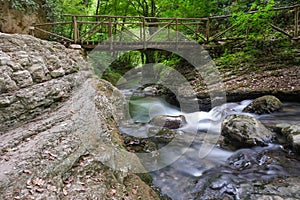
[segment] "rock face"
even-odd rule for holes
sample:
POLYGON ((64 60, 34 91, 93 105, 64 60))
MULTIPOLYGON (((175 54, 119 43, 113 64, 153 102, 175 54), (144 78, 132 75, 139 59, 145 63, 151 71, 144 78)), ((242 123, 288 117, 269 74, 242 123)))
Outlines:
POLYGON ((143 167, 136 156, 123 150, 118 137, 119 133, 114 120, 123 117, 116 112, 122 104, 122 96, 113 86, 106 81, 90 78, 89 64, 83 60, 78 51, 66 49, 60 44, 39 40, 29 36, 0 34, 0 53, 1 71, 0 78, 1 82, 0 109, 1 122, 0 135, 0 199, 139 199, 159 199, 158 195, 136 175, 132 172, 143 172, 143 167))
POLYGON ((228 144, 233 146, 236 148, 244 148, 256 146, 264 146, 271 142, 275 135, 269 130, 260 122, 254 118, 250 116, 244 115, 230 115, 222 122, 222 128, 221 133, 224 138, 224 142, 223 140, 224 145, 228 144))
MULTIPOLYGON (((0 1, 0 32, 9 33, 29 34, 29 26, 33 24, 34 23, 40 23, 47 22, 47 18, 45 12, 45 8, 41 6, 42 7, 38 6, 35 10, 31 6, 27 6, 27 2, 17 1, 18 2, 12 1, 0 1), (13 9, 12 3, 13 5, 14 3, 16 7, 21 7, 21 9, 13 9), (25 4, 27 9, 22 11, 22 7, 26 7, 23 5, 25 4)), ((37 33, 39 37, 46 34, 37 33)))
POLYGON ((187 124, 185 117, 183 115, 177 116, 159 115, 161 116, 157 116, 151 119, 150 123, 153 125, 163 127, 170 129, 177 129, 187 124))
POLYGON ((275 97, 270 95, 265 95, 267 96, 263 96, 256 99, 250 104, 246 107, 245 107, 243 111, 257 114, 265 114, 272 113, 281 109, 283 105, 279 99, 275 97))
POLYGON ((56 103, 62 101, 70 96, 73 88, 85 79, 90 72, 86 71, 89 67, 82 57, 78 55, 77 51, 67 49, 58 43, 52 43, 39 40, 30 36, 22 35, 10 35, 0 33, 0 40, 1 45, 0 50, 0 130, 8 126, 12 126, 21 121, 35 117, 56 103))

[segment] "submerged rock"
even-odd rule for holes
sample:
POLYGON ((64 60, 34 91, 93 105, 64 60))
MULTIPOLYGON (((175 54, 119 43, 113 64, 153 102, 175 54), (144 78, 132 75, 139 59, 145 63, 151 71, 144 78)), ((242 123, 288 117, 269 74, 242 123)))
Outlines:
POLYGON ((243 148, 257 146, 265 146, 273 140, 276 135, 266 128, 261 122, 254 118, 250 116, 246 115, 234 115, 230 115, 223 121, 221 131, 222 136, 224 136, 223 145, 227 145, 227 144, 231 145, 236 148, 243 148))
POLYGON ((159 115, 161 116, 157 116, 151 119, 150 123, 153 125, 163 127, 170 129, 177 129, 182 127, 187 124, 185 117, 183 115, 175 116, 163 115, 159 115))
POLYGON ((265 114, 272 113, 281 109, 283 105, 281 101, 277 98, 275 96, 267 95, 265 96, 263 96, 256 99, 246 107, 245 107, 243 111, 257 114, 265 114))

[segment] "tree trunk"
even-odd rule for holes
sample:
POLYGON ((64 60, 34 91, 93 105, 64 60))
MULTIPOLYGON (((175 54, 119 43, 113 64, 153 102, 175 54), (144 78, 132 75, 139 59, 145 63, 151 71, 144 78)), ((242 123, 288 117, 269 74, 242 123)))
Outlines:
MULTIPOLYGON (((98 0, 97 0, 96 13, 94 14, 99 15, 100 3, 102 1, 98 0)), ((98 18, 95 19, 98 21, 98 18)))

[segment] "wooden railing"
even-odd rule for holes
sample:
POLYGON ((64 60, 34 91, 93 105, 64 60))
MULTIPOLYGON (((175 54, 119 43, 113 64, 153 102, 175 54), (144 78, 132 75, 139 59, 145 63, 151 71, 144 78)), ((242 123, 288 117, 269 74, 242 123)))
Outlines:
MULTIPOLYGON (((96 15, 92 16, 86 15, 77 15, 65 14, 66 21, 62 22, 45 23, 41 24, 35 24, 30 27, 31 32, 33 35, 38 31, 47 34, 49 37, 58 39, 62 42, 80 44, 88 48, 92 48, 101 43, 105 49, 113 50, 113 49, 140 48, 144 49, 149 48, 154 48, 160 45, 172 45, 177 48, 189 48, 189 45, 194 45, 195 41, 202 43, 206 43, 223 39, 230 39, 230 31, 235 30, 235 25, 232 25, 230 19, 232 15, 215 16, 206 18, 163 18, 135 16, 104 16, 96 15)), ((270 24, 272 28, 293 40, 299 40, 299 17, 300 5, 272 9, 273 11, 282 12, 291 16, 290 24, 286 24, 286 27, 280 27, 274 24, 270 24)), ((262 11, 252 11, 245 14, 249 15, 262 11)), ((248 32, 243 35, 247 36, 248 32)))

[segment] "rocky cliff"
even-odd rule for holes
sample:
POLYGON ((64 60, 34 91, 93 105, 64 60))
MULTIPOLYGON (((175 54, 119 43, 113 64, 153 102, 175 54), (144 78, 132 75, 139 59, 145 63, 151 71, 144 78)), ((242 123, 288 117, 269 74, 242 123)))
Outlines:
POLYGON ((159 199, 158 195, 136 175, 130 171, 142 171, 142 167, 134 154, 125 153, 119 154, 115 152, 122 152, 113 112, 120 99, 111 94, 118 92, 112 85, 102 80, 92 78, 89 64, 83 59, 78 51, 67 49, 58 43, 43 41, 27 35, 10 35, 0 33, 0 141, 0 181, 1 199, 113 199, 159 199))
MULTIPOLYGON (((25 9, 19 8, 21 9, 13 9, 11 5, 13 1, 0 1, 0 32, 9 33, 29 34, 29 26, 35 23, 40 23, 47 22, 47 20, 44 8, 38 8, 34 9, 29 6, 25 9)), ((20 1, 22 5, 23 4, 26 5, 27 1, 20 1)), ((44 35, 39 33, 39 37, 44 35)), ((17 6, 21 6, 22 7, 21 5, 17 5, 17 6)))

